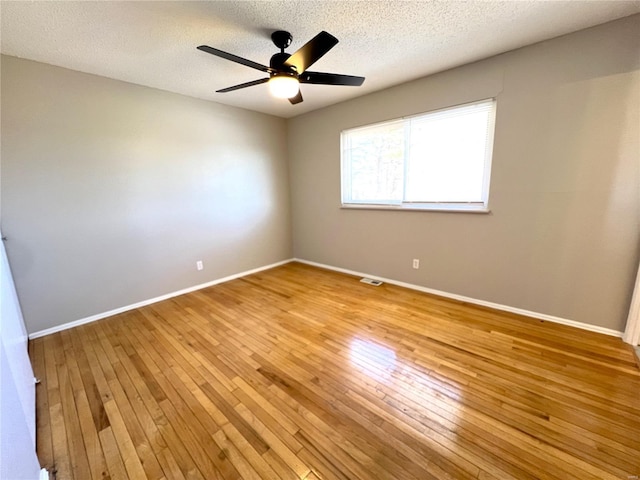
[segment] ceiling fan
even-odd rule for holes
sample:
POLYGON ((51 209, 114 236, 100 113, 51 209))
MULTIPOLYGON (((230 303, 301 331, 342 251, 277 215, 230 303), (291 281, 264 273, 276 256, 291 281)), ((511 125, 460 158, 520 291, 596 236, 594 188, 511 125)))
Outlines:
POLYGON ((268 82, 269 89, 272 95, 279 98, 288 98, 291 104, 296 104, 303 101, 299 87, 300 83, 331 85, 360 86, 365 81, 364 77, 321 72, 308 71, 307 69, 338 43, 338 39, 326 31, 322 31, 292 55, 283 51, 291 44, 292 36, 288 31, 276 31, 271 34, 272 41, 281 51, 271 56, 269 67, 206 45, 197 46, 197 49, 228 60, 253 68, 269 74, 269 78, 264 78, 217 90, 217 93, 225 93, 268 82))

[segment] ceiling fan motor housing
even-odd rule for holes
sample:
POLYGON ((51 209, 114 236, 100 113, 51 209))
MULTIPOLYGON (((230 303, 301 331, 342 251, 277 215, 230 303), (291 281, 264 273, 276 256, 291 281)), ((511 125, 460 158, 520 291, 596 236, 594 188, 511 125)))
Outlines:
POLYGON ((284 64, 284 63, 291 55, 287 53, 281 52, 282 53, 277 53, 272 56, 270 60, 270 67, 278 72, 287 73, 294 75, 296 74, 295 68, 284 64))

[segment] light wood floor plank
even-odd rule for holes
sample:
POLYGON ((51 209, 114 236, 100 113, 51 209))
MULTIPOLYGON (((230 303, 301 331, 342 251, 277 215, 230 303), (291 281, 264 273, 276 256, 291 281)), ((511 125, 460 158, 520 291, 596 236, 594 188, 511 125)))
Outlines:
POLYGON ((43 380, 37 388, 37 447, 41 463, 63 480, 169 479, 184 480, 296 479, 305 480, 536 480, 613 480, 640 475, 640 371, 632 352, 618 339, 388 285, 370 287, 351 276, 292 263, 29 342, 34 374, 43 380))
POLYGON ((53 447, 52 442, 48 394, 46 387, 46 378, 47 372, 45 363, 44 338, 40 338, 33 341, 29 342, 29 353, 32 361, 35 378, 40 380, 40 383, 36 385, 36 447, 42 467, 50 471, 52 470, 54 463, 53 447))
POLYGON ((72 346, 72 332, 65 331, 62 336, 64 344, 66 359, 65 361, 69 368, 71 380, 80 428, 90 471, 92 480, 101 480, 108 476, 106 465, 98 433, 95 427, 84 383, 75 357, 76 351, 72 346))
POLYGON ((130 478, 134 478, 128 476, 114 436, 112 430, 111 426, 109 426, 100 431, 99 435, 107 466, 108 466, 110 476, 112 480, 124 480, 130 478))
MULTIPOLYGON (((67 439, 67 431, 65 425, 62 400, 60 393, 58 377, 58 370, 56 360, 56 351, 61 349, 60 344, 55 342, 61 340, 52 336, 44 338, 45 348, 45 359, 46 377, 41 388, 46 388, 49 401, 49 416, 51 424, 50 430, 53 454, 52 467, 52 471, 57 473, 63 478, 73 478, 73 474, 71 469, 67 439)), ((37 436, 45 433, 42 431, 38 431, 37 436)), ((36 395, 40 394, 37 389, 36 395)))

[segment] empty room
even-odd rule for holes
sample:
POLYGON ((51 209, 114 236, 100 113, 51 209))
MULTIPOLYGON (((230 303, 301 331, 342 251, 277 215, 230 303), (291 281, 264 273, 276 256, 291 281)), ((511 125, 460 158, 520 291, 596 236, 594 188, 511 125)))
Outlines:
POLYGON ((640 1, 0 1, 0 226, 2 234, 0 352, 0 480, 225 480, 256 479, 311 480, 639 480, 640 470, 640 1))

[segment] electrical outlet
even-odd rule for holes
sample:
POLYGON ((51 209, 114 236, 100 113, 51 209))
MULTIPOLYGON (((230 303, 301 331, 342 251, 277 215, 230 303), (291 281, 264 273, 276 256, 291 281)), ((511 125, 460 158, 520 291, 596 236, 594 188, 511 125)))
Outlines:
POLYGON ((413 259, 413 269, 419 269, 419 263, 420 263, 419 259, 413 259))
POLYGON ((203 262, 201 261, 197 261, 196 263, 196 267, 198 271, 203 270, 204 266, 203 268, 203 262))

